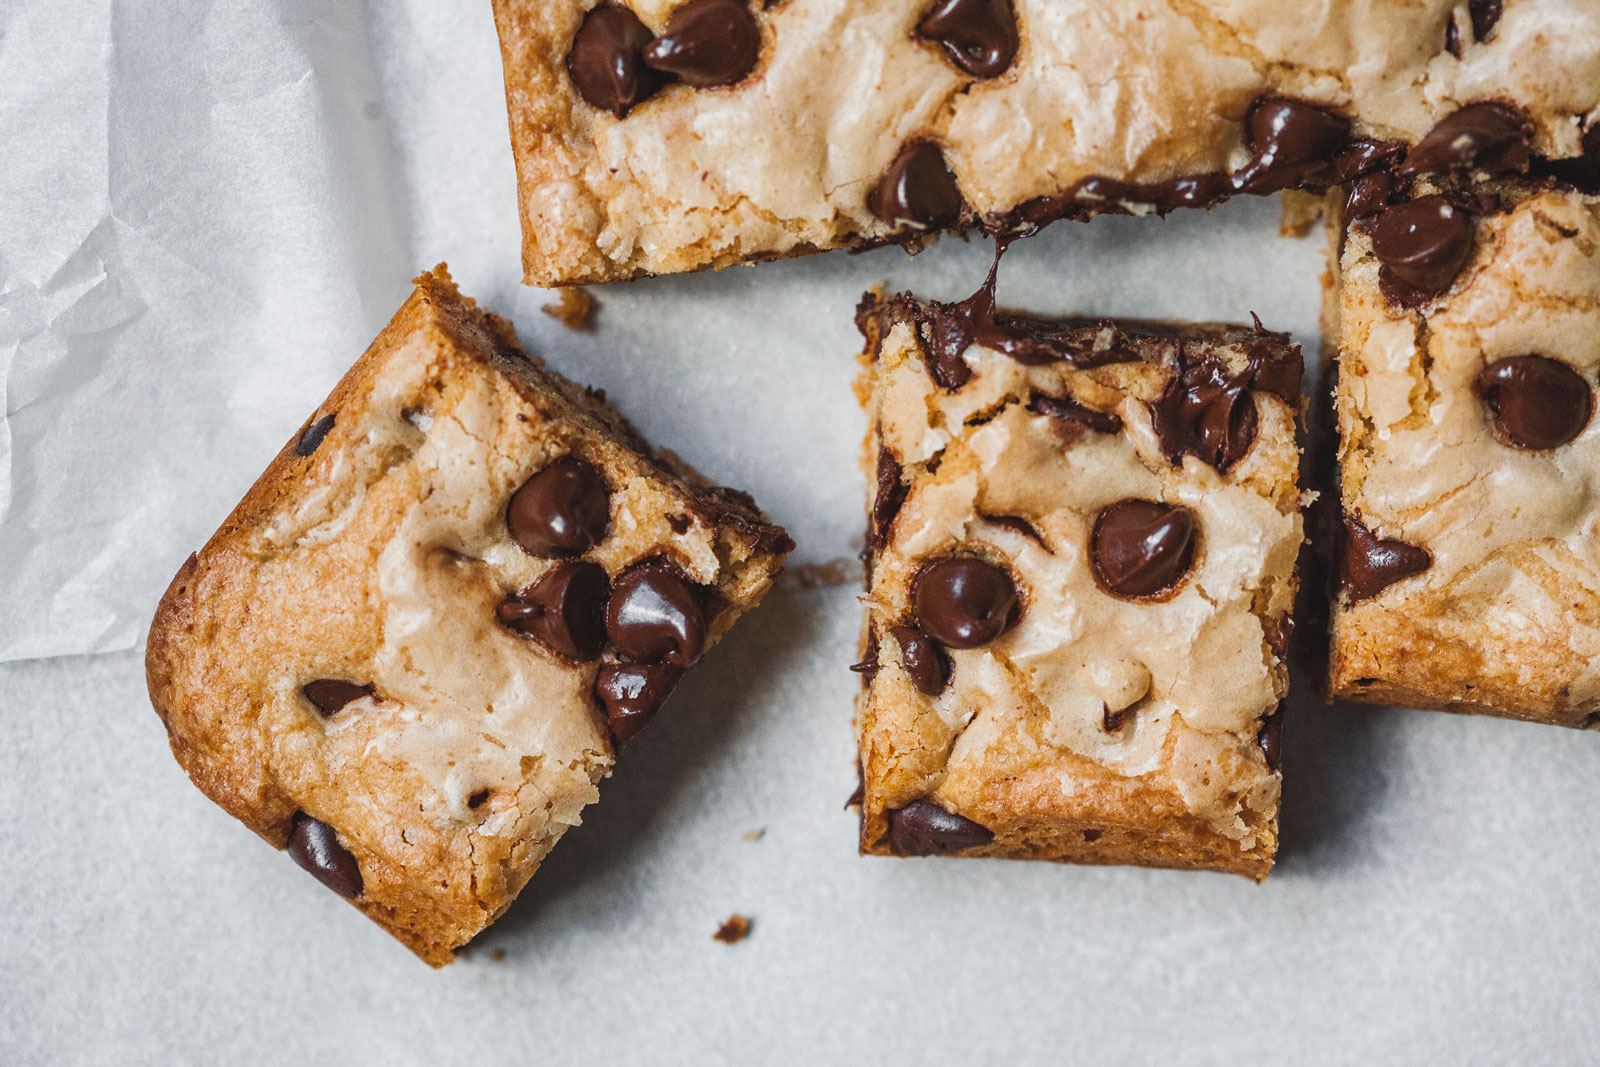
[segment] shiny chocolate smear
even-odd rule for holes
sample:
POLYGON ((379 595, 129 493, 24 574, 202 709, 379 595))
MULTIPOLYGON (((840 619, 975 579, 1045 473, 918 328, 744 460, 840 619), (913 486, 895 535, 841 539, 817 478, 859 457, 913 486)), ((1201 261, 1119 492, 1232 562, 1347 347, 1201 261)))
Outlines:
POLYGON ((872 509, 869 548, 881 548, 887 543, 890 527, 904 502, 908 489, 902 482, 902 466, 887 448, 880 447, 876 468, 876 490, 872 509))
POLYGON ((705 646, 707 627, 702 602, 705 591, 685 577, 675 566, 656 558, 635 565, 617 578, 605 613, 606 632, 621 655, 638 663, 664 663, 686 668, 699 657, 705 646))
POLYGON ((1477 173, 1499 173, 1525 170, 1529 162, 1529 144, 1533 131, 1532 125, 1520 111, 1507 105, 1494 102, 1480 102, 1463 107, 1440 121, 1409 153, 1398 171, 1403 176, 1450 174, 1459 176, 1477 173))
POLYGON ((506 523, 511 536, 524 550, 537 557, 564 558, 580 555, 607 536, 610 519, 610 490, 602 474, 592 465, 572 454, 555 460, 530 478, 514 493, 507 506, 506 523))
POLYGON ((596 658, 603 648, 606 637, 605 617, 609 586, 606 571, 599 565, 589 561, 569 561, 558 565, 513 597, 498 605, 497 614, 501 622, 518 633, 532 638, 558 656, 570 662, 580 662, 596 658))

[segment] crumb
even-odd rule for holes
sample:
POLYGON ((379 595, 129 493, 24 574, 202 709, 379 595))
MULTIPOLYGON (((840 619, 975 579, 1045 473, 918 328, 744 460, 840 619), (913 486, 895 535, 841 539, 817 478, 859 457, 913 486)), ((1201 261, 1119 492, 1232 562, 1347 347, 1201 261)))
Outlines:
POLYGON ((1324 213, 1325 201, 1323 197, 1296 190, 1289 190, 1284 193, 1282 199, 1282 212, 1279 228, 1279 236, 1304 238, 1324 213))
POLYGON ((569 329, 584 331, 592 330, 594 317, 598 304, 594 297, 585 289, 579 286, 563 287, 557 291, 559 303, 543 305, 541 310, 559 321, 569 329))
POLYGON ((725 944, 733 944, 742 940, 748 936, 751 926, 751 920, 746 917, 735 914, 722 924, 714 935, 714 939, 725 944))
POLYGON ((764 828, 754 828, 744 832, 741 836, 741 839, 747 842, 755 842, 760 840, 765 834, 764 828))
POLYGON ((860 581, 861 567, 859 560, 851 557, 839 557, 824 563, 804 563, 788 566, 780 576, 778 582, 781 587, 792 591, 842 586, 860 581))
POLYGON ((496 962, 503 961, 506 956, 506 950, 502 948, 495 948, 490 953, 490 958, 496 962))

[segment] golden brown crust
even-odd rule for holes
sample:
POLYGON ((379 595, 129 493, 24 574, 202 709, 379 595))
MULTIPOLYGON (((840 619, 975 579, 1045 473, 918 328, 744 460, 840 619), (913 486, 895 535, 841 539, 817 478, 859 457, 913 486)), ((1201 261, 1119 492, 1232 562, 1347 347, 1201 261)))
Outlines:
POLYGON ((363 889, 355 905, 436 967, 504 910, 609 772, 614 752, 603 719, 588 696, 597 664, 567 664, 494 622, 494 606, 551 565, 513 547, 504 528, 504 502, 520 482, 554 456, 575 451, 602 471, 612 489, 613 531, 589 556, 613 574, 645 556, 666 552, 695 580, 715 587, 722 606, 708 628, 711 643, 761 598, 781 567, 789 539, 741 494, 713 486, 669 454, 654 454, 603 398, 553 374, 519 349, 510 324, 460 296, 443 268, 418 278, 415 292, 305 426, 332 414, 334 423, 309 457, 298 453, 305 429, 288 443, 202 550, 184 563, 157 609, 148 644, 147 675, 152 702, 167 727, 174 755, 202 791, 274 846, 284 848, 298 811, 331 825, 359 866, 363 889), (374 688, 353 710, 320 715, 299 692, 318 677, 348 680, 374 688))

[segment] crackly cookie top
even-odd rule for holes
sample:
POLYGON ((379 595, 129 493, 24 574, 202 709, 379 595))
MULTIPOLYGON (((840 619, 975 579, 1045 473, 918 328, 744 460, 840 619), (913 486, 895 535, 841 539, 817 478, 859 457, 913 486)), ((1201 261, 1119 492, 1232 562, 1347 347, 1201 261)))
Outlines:
POLYGON ((998 315, 1000 333, 960 351, 967 376, 957 385, 941 384, 936 358, 949 307, 900 300, 867 305, 877 343, 868 406, 876 425, 872 575, 868 599, 877 668, 868 696, 873 736, 863 739, 869 779, 883 783, 877 802, 891 812, 929 795, 987 826, 995 822, 994 785, 1052 768, 1061 795, 1103 787, 1084 774, 1169 791, 1178 807, 1249 849, 1258 845, 1277 798, 1278 779, 1257 741, 1263 720, 1286 690, 1281 624, 1293 598, 1293 569, 1300 542, 1294 430, 1300 367, 1298 351, 1281 337, 1241 328, 1071 322, 1039 323, 998 315))
POLYGON ((1129 207, 1123 185, 1079 188, 1087 179, 1149 184, 1210 175, 1202 185, 1131 197, 1148 205, 1208 204, 1228 191, 1224 175, 1240 176, 1240 192, 1328 182, 1376 161, 1339 157, 1353 139, 1411 145, 1465 103, 1507 101, 1528 116, 1534 152, 1554 158, 1580 154, 1583 126, 1600 106, 1600 11, 1580 0, 1510 0, 1497 17, 1447 1, 1368 0, 1312 7, 1256 0, 1146 1, 1110 4, 1055 0, 969 0, 934 4, 901 0, 790 0, 777 6, 730 0, 631 0, 600 5, 501 0, 497 3, 520 176, 530 281, 584 281, 672 271, 936 230, 964 220, 992 222, 1036 199, 1076 191, 1053 215, 1129 207), (1305 105, 1289 119, 1251 111, 1267 97, 1305 105), (1252 167, 1273 176, 1244 181, 1252 167))
POLYGON ((1464 641, 1492 660, 1496 649, 1512 650, 1564 687, 1561 700, 1591 705, 1600 700, 1600 501, 1593 482, 1600 467, 1600 429, 1592 418, 1600 360, 1600 196, 1514 184, 1494 185, 1457 209, 1466 219, 1467 246, 1444 290, 1416 305, 1385 283, 1386 264, 1374 251, 1376 222, 1353 227, 1342 256, 1341 423, 1347 539, 1344 626, 1381 629, 1386 617, 1424 620, 1447 639, 1464 641))

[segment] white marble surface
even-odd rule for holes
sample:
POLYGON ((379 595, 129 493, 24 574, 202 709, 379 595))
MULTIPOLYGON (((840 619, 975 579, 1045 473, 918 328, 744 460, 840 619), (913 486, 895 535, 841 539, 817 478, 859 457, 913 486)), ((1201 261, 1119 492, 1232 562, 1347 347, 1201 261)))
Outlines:
MULTIPOLYGON (((202 798, 173 763, 144 692, 137 637, 161 588, 389 315, 418 267, 447 258, 466 291, 514 317, 530 345, 570 375, 603 387, 649 436, 758 499, 795 533, 804 562, 850 555, 861 526, 852 306, 874 282, 950 299, 977 286, 988 251, 952 241, 913 261, 894 251, 829 256, 603 290, 598 332, 572 335, 538 312, 547 295, 520 287, 511 165, 488 5, 414 0, 364 8, 302 0, 252 6, 16 0, 0 7, 0 45, 19 58, 0 126, 27 141, 65 128, 140 164, 109 181, 106 160, 65 157, 99 182, 50 181, 43 147, 0 157, 0 291, 31 315, 80 302, 60 330, 0 316, 0 380, 8 385, 0 520, 0 658, 99 648, 105 655, 0 663, 0 1061, 6 1064, 601 1063, 1052 1062, 1218 1064, 1595 1063, 1600 1036, 1592 989, 1600 976, 1599 735, 1407 711, 1320 707, 1301 683, 1285 736, 1284 856, 1264 887, 1221 876, 980 861, 858 859, 844 798, 854 786, 848 726, 857 607, 851 589, 776 593, 696 670, 508 916, 451 968, 435 973, 202 798), (260 135, 229 157, 203 127, 227 119, 260 135), (754 917, 751 938, 730 948, 710 935, 732 911, 754 917), (107 75, 61 88, 53 82, 80 37, 78 61, 107 75), (91 235, 75 246, 45 225, 51 213, 91 235), (103 491, 81 515, 50 508, 103 491), (35 448, 45 426, 70 450, 35 448)), ((1241 319, 1253 309, 1315 350, 1320 242, 1276 238, 1277 204, 1257 200, 1202 214, 1057 227, 1007 257, 1001 300, 1045 311, 1241 319)))

